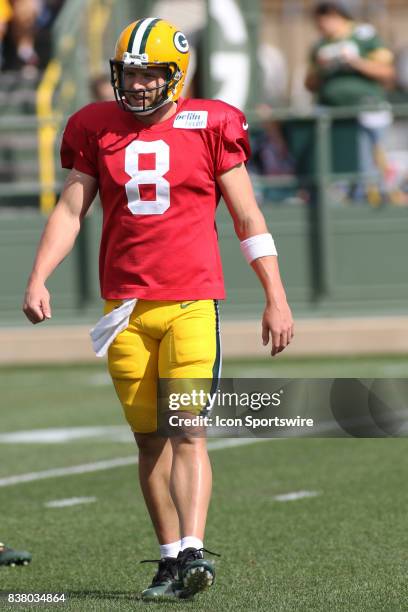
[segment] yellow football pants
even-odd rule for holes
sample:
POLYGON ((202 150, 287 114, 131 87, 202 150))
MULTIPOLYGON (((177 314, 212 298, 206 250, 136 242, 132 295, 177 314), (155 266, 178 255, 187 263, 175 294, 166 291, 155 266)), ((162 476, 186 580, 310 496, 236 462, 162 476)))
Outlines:
MULTIPOLYGON (((108 359, 109 371, 128 422, 134 432, 141 433, 150 433, 157 430, 157 401, 158 379, 180 378, 185 379, 209 379, 214 392, 219 377, 221 360, 217 301, 211 300, 201 300, 184 302, 174 301, 152 301, 138 300, 129 321, 128 327, 115 338, 108 351, 108 359)), ((122 300, 108 300, 105 305, 105 315, 121 304, 122 300)))

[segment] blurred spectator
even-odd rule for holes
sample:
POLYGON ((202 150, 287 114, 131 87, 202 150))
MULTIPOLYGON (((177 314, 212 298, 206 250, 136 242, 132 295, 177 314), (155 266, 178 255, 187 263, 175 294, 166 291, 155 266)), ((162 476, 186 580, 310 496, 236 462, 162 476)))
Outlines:
POLYGON ((31 76, 36 74, 38 70, 44 68, 49 60, 51 52, 50 45, 50 28, 65 0, 11 0, 0 0, 0 19, 5 5, 9 23, 4 36, 3 61, 3 70, 22 70, 24 74, 31 76))
MULTIPOLYGON (((322 38, 312 48, 310 66, 305 83, 308 89, 316 93, 318 104, 330 106, 343 106, 376 105, 386 101, 386 90, 395 83, 394 53, 387 49, 378 36, 374 26, 368 23, 356 24, 345 5, 340 2, 323 2, 318 4, 314 10, 314 20, 322 38)), ((386 190, 385 183, 386 164, 382 145, 387 127, 392 123, 392 115, 387 109, 371 112, 364 112, 359 114, 359 163, 361 172, 372 178, 367 190, 368 199, 374 204, 379 203, 386 190)), ((359 188, 355 191, 357 196, 364 196, 364 189, 359 188)))
POLYGON ((289 151, 280 123, 271 118, 272 108, 265 104, 258 106, 256 110, 261 122, 261 130, 252 134, 251 143, 252 155, 248 164, 248 168, 254 180, 257 199, 260 204, 275 202, 284 204, 293 203, 306 203, 309 197, 306 192, 290 185, 286 186, 284 181, 295 179, 295 161, 289 151), (282 185, 258 185, 257 176, 268 178, 279 178, 282 185))
POLYGON ((34 47, 35 46, 36 22, 40 13, 40 4, 35 0, 15 0, 13 6, 13 17, 11 25, 12 38, 14 42, 16 55, 22 67, 29 66, 37 66, 40 61, 34 47))
POLYGON ((252 156, 248 164, 248 168, 253 178, 257 199, 260 204, 277 203, 287 204, 306 200, 303 193, 287 183, 291 183, 295 178, 295 162, 289 150, 281 124, 273 118, 273 107, 282 105, 286 97, 289 78, 286 58, 280 49, 268 43, 261 43, 257 50, 257 58, 262 78, 258 92, 259 103, 255 110, 260 121, 259 128, 251 129, 251 140, 252 156), (263 179, 277 179, 274 185, 263 179))
POLYGON ((115 99, 113 90, 110 79, 107 75, 102 74, 95 77, 91 79, 90 85, 90 89, 91 97, 92 101, 97 102, 111 101, 115 99))
POLYGON ((0 70, 3 63, 3 40, 7 31, 8 26, 13 14, 12 8, 9 0, 0 0, 0 70))

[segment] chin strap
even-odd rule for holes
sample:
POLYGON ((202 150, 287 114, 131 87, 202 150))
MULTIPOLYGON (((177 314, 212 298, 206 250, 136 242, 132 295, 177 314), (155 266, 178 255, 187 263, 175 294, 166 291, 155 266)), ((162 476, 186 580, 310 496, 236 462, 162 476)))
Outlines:
POLYGON ((126 99, 122 99, 124 104, 130 112, 131 112, 137 115, 137 114, 144 115, 149 115, 151 114, 169 102, 172 102, 172 99, 168 98, 164 100, 158 105, 151 109, 141 110, 137 108, 139 107, 134 107, 129 104, 126 99))
POLYGON ((131 106, 126 100, 127 99, 122 99, 123 103, 127 108, 129 111, 136 115, 144 115, 142 116, 150 115, 167 104, 173 102, 172 96, 164 100, 158 105, 151 109, 141 110, 136 107, 131 106))

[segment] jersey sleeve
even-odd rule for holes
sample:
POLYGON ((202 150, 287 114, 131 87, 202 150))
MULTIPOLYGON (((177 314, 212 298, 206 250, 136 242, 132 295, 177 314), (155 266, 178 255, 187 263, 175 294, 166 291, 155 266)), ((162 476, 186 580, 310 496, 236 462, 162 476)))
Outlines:
POLYGON ((246 162, 249 158, 251 153, 248 135, 248 124, 244 114, 237 109, 233 109, 225 115, 225 119, 221 125, 215 155, 215 171, 216 175, 221 174, 241 162, 246 162))
POLYGON ((392 64, 394 61, 394 55, 392 51, 388 48, 383 43, 378 37, 374 44, 367 50, 366 57, 371 60, 386 64, 392 64))
POLYGON ((94 177, 98 176, 96 139, 94 134, 90 133, 86 128, 80 111, 70 117, 64 131, 60 151, 61 163, 62 167, 70 169, 74 168, 79 171, 85 173, 94 177))
POLYGON ((356 33, 363 50, 363 55, 369 59, 386 63, 392 63, 394 57, 392 52, 385 44, 372 24, 361 24, 356 29, 356 33))

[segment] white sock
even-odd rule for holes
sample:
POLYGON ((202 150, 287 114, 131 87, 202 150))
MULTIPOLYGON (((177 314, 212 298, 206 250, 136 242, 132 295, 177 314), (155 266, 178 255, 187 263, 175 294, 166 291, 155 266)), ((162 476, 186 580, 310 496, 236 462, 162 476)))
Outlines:
POLYGON ((181 540, 179 540, 174 542, 160 545, 160 558, 169 557, 173 557, 173 558, 177 557, 179 552, 181 549, 181 540))
POLYGON ((185 550, 187 548, 194 548, 199 549, 203 548, 203 542, 198 538, 194 536, 187 536, 182 538, 181 543, 181 550, 185 550))

